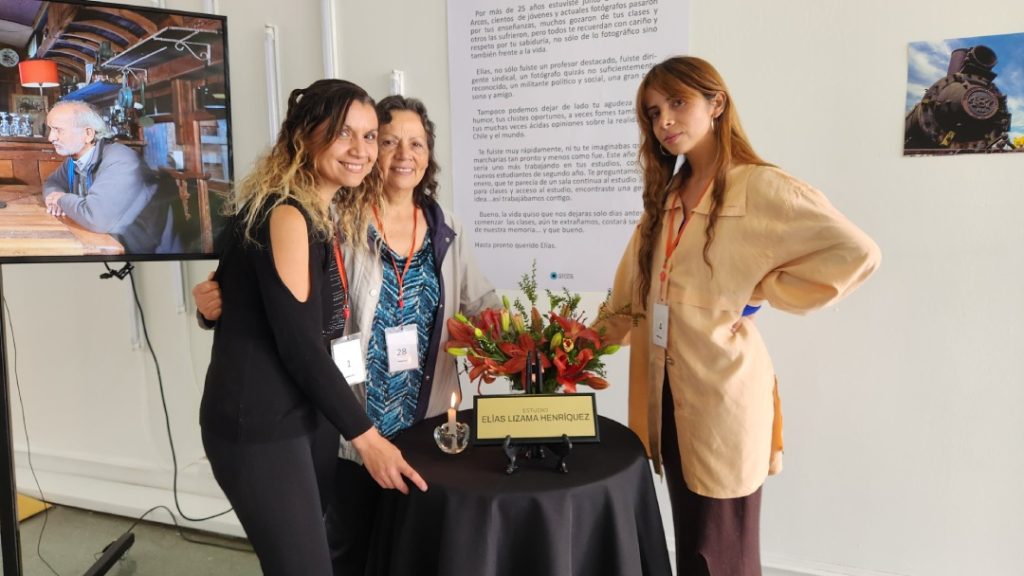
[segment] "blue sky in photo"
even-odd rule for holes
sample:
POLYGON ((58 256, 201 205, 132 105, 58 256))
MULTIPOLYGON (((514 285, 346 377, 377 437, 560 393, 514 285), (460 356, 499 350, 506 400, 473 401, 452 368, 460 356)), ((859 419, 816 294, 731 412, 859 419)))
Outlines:
POLYGON ((916 42, 908 44, 908 79, 906 97, 906 114, 920 101, 927 88, 946 75, 950 54, 956 48, 967 48, 982 44, 996 52, 997 62, 993 70, 997 75, 994 81, 996 86, 1007 98, 1007 105, 1011 114, 1010 138, 1024 136, 1024 33, 972 37, 928 42, 916 42))

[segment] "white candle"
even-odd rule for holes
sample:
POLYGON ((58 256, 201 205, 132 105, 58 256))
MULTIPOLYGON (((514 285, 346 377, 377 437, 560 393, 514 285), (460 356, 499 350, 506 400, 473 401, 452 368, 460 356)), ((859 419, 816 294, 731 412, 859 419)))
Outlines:
POLYGON ((447 412, 448 419, 447 422, 447 429, 452 438, 453 446, 455 441, 456 427, 456 413, 457 395, 453 391, 451 399, 451 405, 447 412))

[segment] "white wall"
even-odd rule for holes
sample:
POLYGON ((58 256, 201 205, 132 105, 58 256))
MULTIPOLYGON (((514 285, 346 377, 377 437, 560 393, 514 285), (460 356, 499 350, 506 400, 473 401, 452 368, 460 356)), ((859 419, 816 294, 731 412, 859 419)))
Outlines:
POLYGON ((883 250, 882 268, 861 291, 835 309, 802 319, 771 311, 759 320, 780 373, 787 428, 787 470, 765 489, 764 548, 767 563, 806 569, 925 575, 1021 574, 1024 500, 1019 487, 1024 464, 1018 444, 1024 437, 1024 422, 1017 413, 1024 398, 1020 369, 1023 271, 1019 251, 1024 235, 1016 217, 1024 208, 1023 155, 910 158, 901 157, 907 42, 1024 31, 1024 3, 1008 0, 993 1, 985 11, 965 11, 962 4, 951 0, 913 2, 790 0, 768 3, 717 0, 695 3, 692 32, 694 50, 717 64, 730 83, 753 142, 764 156, 823 189, 838 207, 874 237, 883 250))
POLYGON ((439 0, 401 1, 390 0, 379 2, 339 2, 337 31, 339 38, 336 46, 341 77, 354 81, 363 87, 377 100, 387 96, 391 71, 397 69, 405 72, 405 95, 422 100, 435 124, 437 141, 436 154, 441 169, 438 175, 440 201, 447 206, 452 206, 451 153, 450 100, 448 91, 447 20, 445 3, 439 0))
MULTIPOLYGON (((757 320, 771 347, 781 382, 786 421, 786 472, 766 483, 762 529, 764 560, 769 574, 911 574, 915 575, 1020 574, 1024 558, 1018 543, 1024 538, 1024 496, 1018 488, 1024 467, 1017 444, 1024 438, 1024 422, 1016 413, 1024 402, 1024 383, 1016 362, 1021 350, 1022 286, 1019 250, 1024 234, 1015 217, 1024 207, 1021 155, 906 159, 901 156, 907 42, 1024 31, 1024 3, 998 0, 977 11, 951 0, 864 1, 816 0, 692 0, 691 51, 712 61, 726 77, 755 146, 764 157, 814 184, 879 243, 883 252, 883 267, 859 293, 833 309, 803 318, 765 309, 757 320)), ((390 69, 403 67, 409 75, 407 94, 423 97, 437 119, 448 108, 445 1, 393 1, 346 3, 338 18, 342 74, 381 95, 390 69)), ((624 386, 598 396, 602 412, 623 417, 624 386)), ((443 166, 451 155, 446 126, 438 124, 443 166)), ((624 354, 612 373, 615 381, 625 383, 624 354)), ((593 307, 603 294, 587 295, 593 307)))
MULTIPOLYGON (((692 0, 692 51, 713 61, 727 78, 752 140, 762 155, 820 188, 882 246, 883 266, 862 290, 836 308, 803 318, 765 309, 757 320, 771 347, 782 384, 787 440, 786 471, 766 484, 762 549, 768 574, 922 575, 1021 575, 1024 562, 1024 496, 1021 491, 1024 388, 1017 361, 1021 354, 1024 281, 1019 253, 1024 235, 1016 217, 1024 208, 1020 155, 908 158, 900 156, 908 41, 1023 31, 1024 5, 1016 0, 996 0, 977 10, 951 0, 907 0, 903 2, 819 0, 692 0)), ((102 265, 4 265, 4 293, 11 306, 18 346, 18 366, 37 469, 45 491, 63 490, 63 497, 126 513, 169 501, 170 466, 154 373, 144 350, 131 349, 131 305, 126 285, 95 279, 102 265)), ((438 124, 440 163, 450 166, 445 3, 440 0, 380 0, 376 2, 337 2, 337 62, 342 74, 383 97, 392 68, 407 71, 407 93, 423 98, 438 124)), ((220 11, 229 16, 236 173, 244 173, 267 140, 263 55, 264 23, 279 25, 284 89, 305 85, 322 74, 320 1, 288 2, 286 12, 276 0, 219 0, 220 11)), ((201 459, 196 414, 210 337, 193 327, 191 305, 179 313, 177 263, 140 266, 140 292, 168 390, 181 467, 187 467, 184 507, 193 514, 217 508, 216 490, 201 459)), ((624 385, 599 396, 602 413, 624 417, 624 385)), ((205 276, 209 263, 185 264, 185 285, 205 276)), ((15 396, 15 449, 25 448, 15 396)), ((199 11, 200 1, 169 0, 169 7, 199 11)), ((442 201, 451 205, 451 179, 442 172, 442 201)), ((624 353, 613 368, 613 380, 625 383, 624 353)), ((32 486, 23 459, 19 458, 19 486, 32 486)), ((587 295, 592 307, 603 295, 587 295)))

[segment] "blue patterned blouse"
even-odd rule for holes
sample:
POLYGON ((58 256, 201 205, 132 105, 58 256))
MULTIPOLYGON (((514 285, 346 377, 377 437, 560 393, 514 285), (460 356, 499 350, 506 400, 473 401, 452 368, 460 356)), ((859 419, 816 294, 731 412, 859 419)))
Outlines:
MULTIPOLYGON (((381 434, 389 438, 413 424, 422 378, 422 368, 390 374, 389 369, 385 332, 386 328, 416 324, 418 333, 418 364, 421 368, 426 360, 427 344, 430 340, 435 316, 440 298, 439 282, 435 267, 434 254, 428 232, 421 248, 412 256, 413 260, 404 278, 403 307, 398 307, 398 284, 394 263, 402 271, 407 260, 382 243, 381 258, 383 277, 379 302, 375 312, 368 349, 367 413, 381 434)), ((379 240, 376 231, 371 229, 371 242, 375 244, 379 240)))

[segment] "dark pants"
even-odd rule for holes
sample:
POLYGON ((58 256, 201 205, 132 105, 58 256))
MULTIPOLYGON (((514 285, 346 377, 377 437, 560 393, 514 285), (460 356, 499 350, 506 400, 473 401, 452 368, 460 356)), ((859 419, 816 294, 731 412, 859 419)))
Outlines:
POLYGON ((718 499, 701 496, 689 490, 684 479, 678 443, 672 396, 666 373, 662 402, 662 431, 661 435, 663 464, 668 486, 675 534, 676 576, 761 576, 759 545, 759 525, 762 488, 750 495, 738 498, 718 499))
POLYGON ((263 443, 232 442, 209 433, 204 429, 202 433, 203 444, 215 478, 233 507, 258 557, 265 576, 328 576, 332 575, 315 464, 314 436, 304 436, 263 443))
POLYGON ((352 461, 336 458, 337 464, 334 476, 334 499, 326 514, 327 537, 335 576, 362 576, 365 572, 372 529, 382 489, 373 479, 363 466, 352 461))
POLYGON ((322 414, 318 414, 318 427, 313 439, 312 450, 322 512, 326 514, 337 495, 334 484, 334 476, 338 454, 340 433, 322 414))

